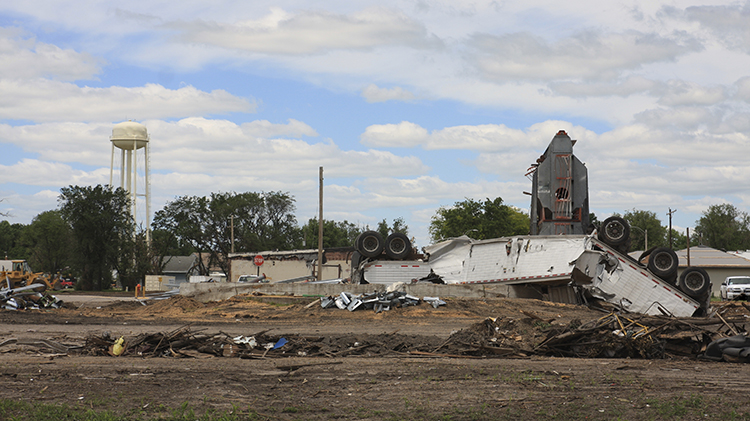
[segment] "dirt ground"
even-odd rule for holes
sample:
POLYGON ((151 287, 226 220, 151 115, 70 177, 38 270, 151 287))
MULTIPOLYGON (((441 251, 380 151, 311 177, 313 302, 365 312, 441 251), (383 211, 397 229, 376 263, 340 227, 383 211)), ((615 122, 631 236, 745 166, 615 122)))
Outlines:
MULTIPOLYGON (((69 306, 54 310, 0 311, 0 398, 113 412, 125 418, 147 419, 179 416, 188 410, 198 414, 231 413, 239 419, 431 419, 448 420, 481 419, 590 419, 595 420, 750 419, 750 402, 747 398, 750 369, 748 364, 704 361, 691 357, 668 355, 661 359, 613 358, 566 358, 528 353, 546 337, 550 329, 600 319, 607 314, 580 306, 517 299, 451 300, 437 309, 425 304, 382 312, 328 309, 303 301, 290 304, 267 297, 239 297, 207 305, 180 296, 143 305, 129 300, 102 306, 69 306), (133 350, 121 356, 90 355, 91 338, 132 338, 155 333, 172 333, 186 329, 203 337, 249 336, 290 340, 278 349, 247 354, 195 352, 174 352, 155 356, 133 350), (466 352, 466 344, 487 326, 497 327, 495 354, 466 352), (42 339, 82 349, 65 354, 40 346, 42 339)), ((750 317, 747 307, 731 303, 723 316, 750 317)))

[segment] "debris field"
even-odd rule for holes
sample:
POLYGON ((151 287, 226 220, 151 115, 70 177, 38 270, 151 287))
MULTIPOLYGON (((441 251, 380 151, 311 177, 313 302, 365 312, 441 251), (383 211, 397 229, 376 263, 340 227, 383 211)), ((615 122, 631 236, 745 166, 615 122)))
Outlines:
POLYGON ((539 301, 501 298, 480 300, 447 299, 437 308, 424 302, 379 312, 327 309, 316 299, 281 304, 272 297, 239 296, 219 302, 201 303, 181 295, 143 305, 133 300, 93 307, 66 305, 59 309, 0 311, 0 321, 7 329, 0 337, 1 398, 60 404, 160 417, 174 414, 166 409, 188 405, 198 413, 235 410, 247 419, 512 419, 531 415, 537 419, 664 419, 664 404, 684 408, 680 419, 731 419, 750 419, 750 404, 743 397, 746 367, 742 349, 750 310, 743 302, 717 303, 712 318, 670 318, 618 313, 611 308, 597 309, 539 301))

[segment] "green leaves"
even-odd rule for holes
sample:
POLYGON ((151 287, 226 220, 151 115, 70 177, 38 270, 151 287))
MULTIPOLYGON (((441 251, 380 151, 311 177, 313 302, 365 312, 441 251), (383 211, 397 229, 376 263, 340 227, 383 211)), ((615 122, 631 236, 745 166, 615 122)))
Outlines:
POLYGON ((130 201, 125 190, 118 188, 113 190, 106 186, 98 185, 91 187, 71 186, 62 188, 58 200, 60 204, 60 212, 63 218, 71 226, 73 243, 72 264, 80 273, 84 289, 92 289, 100 290, 109 285, 113 268, 120 266, 123 255, 120 250, 131 250, 135 226, 130 214, 130 201))
POLYGON ((527 235, 529 231, 529 217, 519 209, 503 204, 502 198, 498 197, 492 200, 488 198, 483 202, 468 198, 462 202, 456 202, 453 207, 440 207, 432 218, 429 231, 434 242, 449 238, 456 237, 466 234, 475 239, 485 239, 513 235, 527 235))
POLYGON ((277 192, 247 192, 241 193, 229 192, 227 193, 212 193, 209 197, 185 196, 177 198, 155 214, 153 227, 165 236, 169 233, 173 238, 172 243, 187 245, 201 255, 206 255, 210 258, 207 265, 199 257, 199 271, 204 275, 208 275, 208 267, 215 265, 221 267, 228 274, 228 265, 227 256, 232 250, 232 233, 234 237, 234 252, 257 252, 269 250, 289 250, 301 245, 301 231, 298 227, 294 213, 295 209, 293 197, 287 193, 277 192))
POLYGON ((707 245, 714 248, 727 251, 734 250, 745 250, 750 249, 750 218, 747 213, 739 210, 732 204, 721 204, 717 205, 712 205, 705 211, 704 211, 695 228, 696 233, 701 239, 703 244, 707 245))

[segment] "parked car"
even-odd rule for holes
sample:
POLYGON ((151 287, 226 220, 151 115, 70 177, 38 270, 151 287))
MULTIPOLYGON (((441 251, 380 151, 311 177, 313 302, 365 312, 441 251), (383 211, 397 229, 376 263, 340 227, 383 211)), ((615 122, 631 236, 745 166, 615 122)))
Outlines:
POLYGON ((725 279, 721 286, 721 300, 750 299, 750 276, 730 276, 725 279))
POLYGON ((238 282, 241 283, 267 283, 268 281, 265 276, 265 274, 259 276, 257 275, 242 275, 238 278, 238 282))
POLYGON ((74 281, 70 279, 62 279, 60 284, 62 287, 63 288, 73 288, 74 286, 74 281))

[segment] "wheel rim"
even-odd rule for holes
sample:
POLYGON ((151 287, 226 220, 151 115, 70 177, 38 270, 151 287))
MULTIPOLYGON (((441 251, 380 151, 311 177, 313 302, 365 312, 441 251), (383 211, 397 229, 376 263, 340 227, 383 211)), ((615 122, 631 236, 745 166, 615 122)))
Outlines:
POLYGON ((670 270, 673 264, 673 260, 671 256, 667 253, 660 253, 654 257, 654 266, 660 270, 665 271, 670 270))
POLYGON ((617 240, 623 237, 625 229, 623 225, 617 222, 611 222, 605 227, 605 231, 608 237, 614 240, 617 240))
POLYGON ((702 274, 695 272, 688 274, 685 278, 684 282, 686 287, 693 291, 699 290, 704 284, 705 280, 702 274))
POLYGON ((373 236, 369 236, 365 237, 362 243, 363 249, 368 252, 373 252, 377 251, 379 245, 379 241, 373 236))
POLYGON ((402 252, 406 249, 406 245, 404 241, 402 239, 398 238, 393 240, 392 240, 389 246, 390 249, 393 253, 398 254, 402 252))

